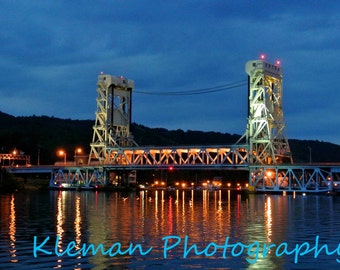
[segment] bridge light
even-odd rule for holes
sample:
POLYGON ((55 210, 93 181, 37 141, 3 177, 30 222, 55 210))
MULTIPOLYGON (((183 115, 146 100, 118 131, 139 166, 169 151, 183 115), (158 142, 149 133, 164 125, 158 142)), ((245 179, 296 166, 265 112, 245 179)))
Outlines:
POLYGON ((173 165, 172 167, 171 165, 168 169, 169 171, 173 171, 174 169, 173 165))
POLYGON ((278 65, 278 67, 281 63, 281 61, 280 60, 276 60, 276 65, 278 65))
POLYGON ((266 174, 267 177, 272 177, 272 172, 271 171, 267 171, 266 174))
POLYGON ((266 58, 265 54, 261 54, 260 57, 261 60, 264 60, 266 58))

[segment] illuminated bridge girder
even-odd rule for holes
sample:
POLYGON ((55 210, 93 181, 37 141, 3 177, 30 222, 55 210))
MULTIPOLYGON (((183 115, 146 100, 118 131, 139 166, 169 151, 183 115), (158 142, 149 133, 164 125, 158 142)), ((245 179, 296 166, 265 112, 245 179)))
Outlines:
POLYGON ((52 176, 50 182, 50 187, 59 187, 68 188, 89 187, 92 185, 101 184, 105 184, 106 179, 104 173, 103 168, 87 167, 67 167, 63 168, 59 168, 52 171, 52 176))
POLYGON ((30 164, 30 157, 29 155, 25 155, 9 153, 0 153, 0 165, 14 165, 14 162, 17 161, 22 161, 26 165, 30 164))
POLYGON ((107 166, 111 166, 132 167, 136 168, 141 167, 150 167, 150 168, 162 166, 170 166, 168 165, 183 167, 188 166, 192 167, 197 166, 205 167, 218 166, 248 166, 248 150, 246 145, 242 146, 238 145, 238 146, 233 145, 231 146, 200 146, 154 147, 115 148, 109 148, 107 152, 107 158, 105 164, 107 166))
POLYGON ((249 166, 250 175, 249 176, 250 185, 254 187, 256 191, 271 192, 281 192, 285 191, 290 192, 305 192, 312 193, 332 191, 333 187, 334 173, 334 168, 325 166, 326 167, 318 166, 300 166, 296 165, 278 166, 273 166, 268 165, 264 166, 249 166))

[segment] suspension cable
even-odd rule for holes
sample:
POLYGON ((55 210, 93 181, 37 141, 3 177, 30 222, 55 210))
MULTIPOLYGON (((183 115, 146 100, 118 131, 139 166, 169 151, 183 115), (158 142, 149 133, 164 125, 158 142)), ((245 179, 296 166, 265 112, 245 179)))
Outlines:
POLYGON ((155 95, 196 95, 210 93, 214 92, 223 91, 243 86, 247 84, 247 81, 240 81, 238 82, 225 84, 217 86, 193 90, 183 91, 175 91, 159 92, 153 91, 155 92, 149 91, 134 91, 134 93, 142 94, 155 95))

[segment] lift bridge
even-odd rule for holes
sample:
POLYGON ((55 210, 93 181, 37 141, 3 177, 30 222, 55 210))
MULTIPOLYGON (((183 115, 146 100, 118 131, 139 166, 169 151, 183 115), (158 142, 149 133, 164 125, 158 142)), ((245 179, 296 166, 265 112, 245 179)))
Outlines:
POLYGON ((93 127, 93 136, 88 164, 83 166, 67 166, 54 169, 51 181, 51 186, 72 186, 82 184, 84 188, 90 188, 94 185, 110 183, 111 175, 118 171, 124 172, 130 179, 134 179, 138 170, 156 169, 161 170, 177 169, 234 170, 249 170, 249 189, 254 191, 273 192, 327 192, 333 190, 333 181, 337 180, 340 168, 336 166, 329 166, 294 165, 286 133, 282 105, 282 69, 279 63, 274 64, 261 59, 246 62, 245 69, 248 76, 248 121, 245 134, 234 145, 182 146, 165 146, 159 147, 139 146, 135 141, 130 129, 131 123, 131 97, 134 86, 134 81, 121 77, 117 77, 105 74, 99 74, 97 85, 97 106, 95 123, 93 127))

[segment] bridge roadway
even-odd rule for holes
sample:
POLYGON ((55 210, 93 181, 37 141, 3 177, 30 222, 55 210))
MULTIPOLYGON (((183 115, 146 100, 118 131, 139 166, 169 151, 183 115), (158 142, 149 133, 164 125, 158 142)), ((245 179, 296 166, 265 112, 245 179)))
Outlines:
POLYGON ((248 170, 248 150, 247 145, 212 145, 208 146, 177 146, 159 147, 151 146, 124 148, 108 148, 106 160, 101 163, 92 162, 86 166, 75 166, 73 162, 68 162, 62 165, 36 166, 27 165, 25 166, 5 166, 8 172, 14 174, 26 174, 51 173, 50 187, 61 187, 65 188, 74 187, 81 187, 89 188, 98 184, 105 185, 112 180, 110 174, 113 170, 115 172, 124 171, 132 181, 135 182, 136 177, 135 170, 152 170, 156 169, 161 170, 166 170, 171 168, 184 170, 199 169, 206 169, 210 170, 227 169, 235 170, 237 169, 248 170))
POLYGON ((12 174, 33 174, 52 173, 53 171, 54 170, 59 168, 61 166, 51 165, 18 165, 14 166, 3 166, 7 171, 8 172, 12 174))
POLYGON ((171 168, 178 170, 223 170, 245 170, 249 171, 249 186, 251 191, 269 192, 291 192, 320 193, 338 191, 340 192, 340 163, 304 164, 269 165, 257 165, 248 163, 248 151, 247 146, 234 145, 232 146, 192 146, 188 147, 184 146, 158 147, 135 147, 130 149, 124 148, 112 148, 106 164, 102 165, 98 163, 85 166, 76 166, 71 162, 64 165, 30 166, 5 166, 8 172, 14 174, 28 174, 51 173, 50 187, 79 187, 90 188, 95 185, 100 184, 104 185, 108 183, 111 171, 121 171, 128 172, 129 177, 135 177, 135 174, 131 173, 137 170, 168 170, 171 168))

